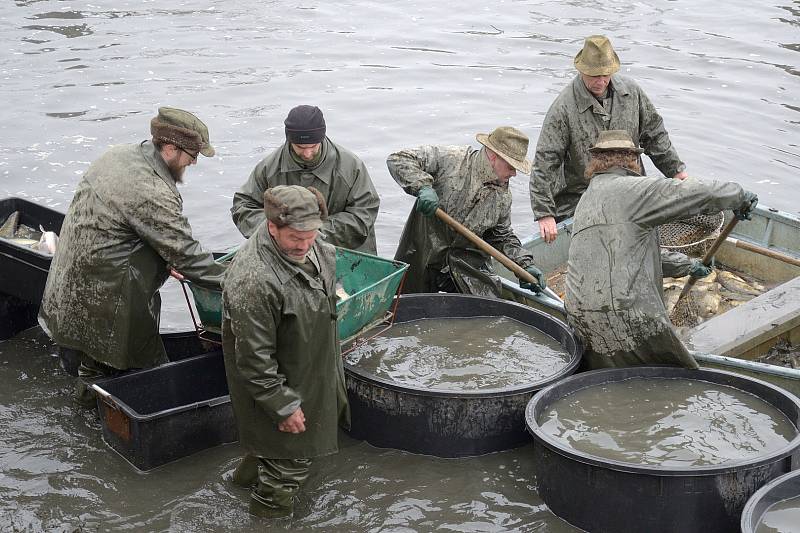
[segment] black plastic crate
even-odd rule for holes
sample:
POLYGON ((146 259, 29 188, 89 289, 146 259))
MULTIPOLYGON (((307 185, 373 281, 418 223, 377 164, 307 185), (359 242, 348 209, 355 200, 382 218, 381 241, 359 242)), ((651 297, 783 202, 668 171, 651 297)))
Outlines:
MULTIPOLYGON (((10 295, 35 305, 37 310, 40 303, 52 259, 51 255, 45 254, 31 248, 15 244, 7 239, 0 239, 0 293, 10 295)), ((4 222, 14 211, 20 211, 20 223, 38 229, 40 225, 46 231, 53 231, 59 234, 65 215, 60 212, 23 199, 13 197, 0 200, 0 223, 4 222)))
POLYGON ((94 385, 104 440, 116 451, 137 468, 147 470, 211 447, 238 440, 237 428, 229 395, 222 352, 216 351, 144 370, 133 372, 98 382, 94 385))

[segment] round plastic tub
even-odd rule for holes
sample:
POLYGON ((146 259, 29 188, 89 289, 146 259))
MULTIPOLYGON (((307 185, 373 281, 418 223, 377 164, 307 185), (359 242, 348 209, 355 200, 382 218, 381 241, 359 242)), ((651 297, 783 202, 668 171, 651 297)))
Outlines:
POLYGON ((691 370, 673 367, 643 366, 593 371, 572 376, 542 390, 532 398, 526 409, 526 422, 534 440, 534 467, 539 495, 554 513, 574 525, 587 531, 616 533, 624 531, 702 533, 737 531, 742 510, 749 497, 767 482, 791 470, 800 457, 800 435, 773 453, 723 465, 687 468, 633 464, 598 457, 567 446, 542 429, 539 424, 540 417, 553 403, 575 391, 631 378, 667 378, 700 380, 733 387, 755 395, 780 410, 797 427, 800 420, 800 400, 782 389, 767 383, 741 375, 717 370, 691 370))
MULTIPOLYGON (((761 488, 749 499, 744 508, 741 520, 741 533, 756 533, 768 509, 773 505, 787 499, 800 497, 800 469, 796 471, 780 476, 761 488)), ((795 531, 800 530, 800 521, 794 524, 795 531)))
POLYGON ((431 390, 393 382, 352 365, 345 364, 346 383, 352 418, 351 435, 375 445, 442 457, 457 457, 478 455, 516 447, 529 442, 531 438, 525 430, 524 415, 525 407, 534 392, 574 372, 582 354, 582 347, 565 324, 551 316, 526 306, 502 300, 465 295, 440 293, 403 295, 399 298, 395 322, 404 322, 427 318, 451 318, 504 316, 532 326, 558 341, 572 357, 558 375, 543 381, 508 388, 472 391, 431 390))

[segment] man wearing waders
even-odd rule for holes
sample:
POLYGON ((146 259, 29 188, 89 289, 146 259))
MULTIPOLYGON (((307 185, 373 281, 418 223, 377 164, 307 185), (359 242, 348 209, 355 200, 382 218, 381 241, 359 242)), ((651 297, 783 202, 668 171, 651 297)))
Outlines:
POLYGON ((222 338, 226 372, 241 443, 247 454, 234 473, 233 482, 251 489, 250 511, 259 516, 273 518, 288 516, 293 512, 293 499, 308 476, 312 459, 338 452, 337 424, 350 425, 336 317, 335 270, 335 248, 317 237, 327 215, 324 199, 318 190, 294 185, 269 188, 264 195, 265 222, 261 224, 237 253, 224 281, 222 338))
POLYGON ((537 143, 530 183, 531 206, 542 236, 549 244, 557 235, 556 223, 573 215, 576 205, 589 184, 584 174, 588 158, 588 150, 603 130, 625 130, 650 158, 659 171, 669 178, 685 179, 687 175, 684 164, 672 144, 661 117, 645 93, 633 79, 616 74, 620 67, 620 61, 607 37, 600 35, 586 37, 582 50, 575 57, 574 64, 578 74, 553 102, 545 117, 537 143))
POLYGON ((492 270, 489 256, 434 215, 438 207, 515 262, 538 280, 538 286, 522 281, 520 286, 537 292, 545 287, 545 276, 534 264, 532 255, 521 247, 520 241, 511 228, 510 214, 512 197, 507 183, 517 172, 530 173, 530 161, 526 159, 529 138, 513 127, 498 127, 490 134, 478 134, 475 139, 484 146, 479 151, 469 146, 439 146, 427 145, 390 154, 387 161, 389 172, 406 193, 417 197, 417 201, 404 227, 395 258, 410 265, 403 289, 409 293, 445 291, 499 297, 501 289, 499 278, 492 270))
POLYGON ((588 187, 576 207, 569 252, 565 304, 569 323, 585 344, 584 365, 589 368, 620 367, 643 364, 668 364, 694 368, 699 367, 672 327, 665 307, 662 280, 663 275, 676 277, 688 274, 688 267, 681 271, 662 271, 662 257, 659 251, 657 226, 694 215, 715 213, 731 208, 739 219, 747 218, 757 202, 756 195, 731 182, 703 182, 694 178, 679 180, 642 176, 639 156, 643 150, 635 145, 626 130, 603 131, 592 148, 586 172, 588 187))
POLYGON ((88 386, 92 381, 130 369, 150 367, 168 361, 159 333, 160 301, 159 289, 168 277, 170 267, 193 282, 210 289, 220 290, 224 269, 194 238, 190 225, 183 213, 183 200, 177 188, 187 167, 196 163, 200 154, 209 157, 214 155, 207 128, 195 115, 179 109, 162 107, 151 121, 152 140, 112 147, 90 166, 80 181, 63 223, 59 244, 50 268, 40 309, 39 321, 43 328, 60 347, 66 367, 79 360, 75 399, 84 406, 95 405, 94 393, 88 386))

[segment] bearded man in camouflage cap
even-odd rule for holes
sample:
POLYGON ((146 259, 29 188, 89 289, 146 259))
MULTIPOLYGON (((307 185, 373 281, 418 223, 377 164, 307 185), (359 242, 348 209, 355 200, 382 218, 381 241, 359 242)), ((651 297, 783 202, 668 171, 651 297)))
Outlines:
POLYGON ((533 213, 539 224, 541 236, 549 243, 557 236, 557 223, 573 215, 578 201, 588 185, 588 179, 584 175, 589 156, 588 150, 596 140, 600 132, 607 130, 625 130, 664 175, 671 178, 683 179, 687 177, 686 168, 672 144, 661 117, 645 93, 632 79, 616 74, 620 66, 620 61, 608 38, 601 35, 586 37, 582 50, 575 57, 574 64, 579 73, 553 102, 545 117, 536 147, 533 172, 530 177, 530 194, 533 213))
POLYGON ((183 212, 182 198, 177 188, 187 167, 196 163, 199 153, 211 158, 215 152, 210 143, 207 127, 193 113, 162 106, 151 122, 151 140, 113 147, 91 164, 79 183, 63 223, 59 244, 50 268, 40 310, 39 323, 61 348, 67 366, 79 359, 76 399, 87 406, 95 403, 88 382, 129 369, 150 367, 168 360, 159 333, 160 300, 159 289, 171 273, 210 289, 220 289, 224 270, 192 235, 192 230, 183 212))
POLYGON ((337 422, 347 426, 349 419, 342 361, 337 331, 335 281, 335 248, 317 237, 328 215, 324 199, 317 189, 294 186, 276 186, 264 192, 265 220, 237 253, 224 282, 223 299, 223 347, 227 379, 238 426, 240 442, 247 453, 233 476, 234 483, 251 489, 250 509, 253 514, 273 518, 292 515, 295 496, 308 475, 313 458, 335 453, 338 449, 337 422))
POLYGON ((531 254, 524 250, 511 227, 510 214, 512 198, 508 186, 509 181, 517 172, 530 173, 530 161, 526 159, 529 138, 514 127, 498 127, 490 134, 477 134, 476 139, 483 147, 477 150, 469 146, 423 146, 394 153, 386 159, 390 174, 405 192, 418 198, 404 228, 395 258, 410 265, 404 285, 404 292, 454 292, 499 297, 501 289, 500 278, 493 273, 489 256, 434 215, 438 207, 526 270, 538 280, 538 285, 521 282, 519 286, 537 292, 545 287, 545 276, 535 265, 531 254))

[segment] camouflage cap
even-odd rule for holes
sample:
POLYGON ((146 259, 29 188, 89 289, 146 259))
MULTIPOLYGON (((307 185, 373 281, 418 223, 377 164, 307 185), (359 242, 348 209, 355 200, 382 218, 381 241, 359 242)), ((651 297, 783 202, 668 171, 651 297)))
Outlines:
POLYGON ((583 49, 575 56, 574 65, 578 71, 588 76, 610 76, 619 70, 620 66, 620 61, 608 38, 602 35, 593 35, 586 38, 584 44, 583 49))
POLYGON ((508 126, 495 128, 489 135, 483 134, 476 134, 477 141, 499 155, 504 160, 517 170, 527 175, 531 173, 532 163, 526 158, 529 142, 528 137, 518 129, 508 126))
POLYGON ((184 110, 168 107, 159 107, 158 115, 151 120, 151 132, 154 141, 174 145, 178 147, 200 153, 207 157, 215 156, 215 149, 210 145, 208 129, 205 124, 193 114, 184 110))
POLYGON ((606 130, 600 132, 595 145, 589 148, 589 152, 593 153, 614 150, 628 151, 640 154, 645 151, 635 145, 629 133, 625 130, 606 130))
POLYGON ((299 231, 307 231, 319 229, 327 217, 327 210, 324 198, 318 190, 312 187, 305 187, 297 185, 281 185, 266 190, 264 194, 264 207, 267 219, 280 227, 288 226, 299 231))

